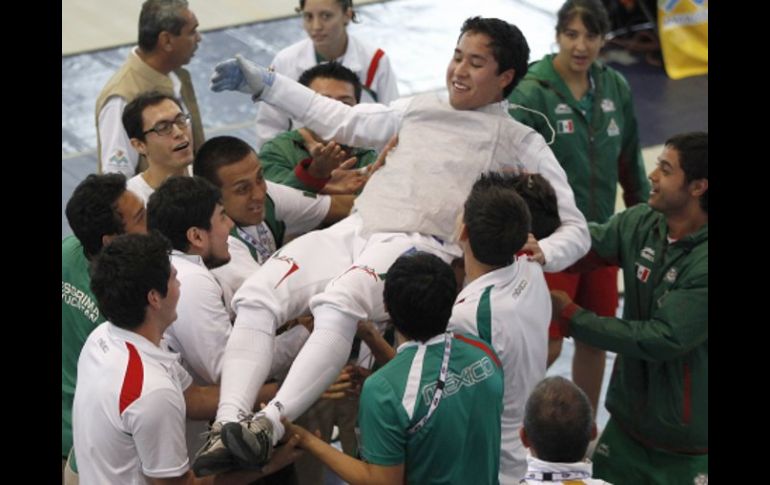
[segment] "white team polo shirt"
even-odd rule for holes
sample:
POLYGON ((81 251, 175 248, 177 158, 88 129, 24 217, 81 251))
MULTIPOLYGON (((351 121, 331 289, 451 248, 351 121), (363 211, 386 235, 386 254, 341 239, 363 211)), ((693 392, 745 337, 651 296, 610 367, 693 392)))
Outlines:
POLYGON ((504 375, 503 413, 501 417, 501 435, 500 484, 517 484, 527 470, 526 451, 519 437, 519 429, 522 425, 526 400, 538 382, 545 378, 548 340, 548 329, 551 317, 551 301, 541 265, 522 257, 516 259, 513 264, 488 273, 469 283, 458 295, 448 327, 450 331, 472 334, 490 343, 501 359, 504 375))
POLYGON ((140 335, 104 322, 91 333, 82 349, 78 364, 78 378, 73 407, 73 434, 80 481, 83 485, 115 483, 146 484, 145 476, 160 478, 177 477, 186 472, 189 466, 185 441, 185 404, 183 392, 193 380, 179 363, 179 355, 166 350, 164 341, 159 348, 140 335))

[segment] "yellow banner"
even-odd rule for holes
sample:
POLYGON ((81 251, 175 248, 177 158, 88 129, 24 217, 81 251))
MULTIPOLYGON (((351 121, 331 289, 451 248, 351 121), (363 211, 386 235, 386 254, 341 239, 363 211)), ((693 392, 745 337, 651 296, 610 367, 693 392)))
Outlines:
POLYGON ((658 0, 658 24, 660 40, 665 69, 670 78, 676 79, 708 73, 708 0, 658 0))

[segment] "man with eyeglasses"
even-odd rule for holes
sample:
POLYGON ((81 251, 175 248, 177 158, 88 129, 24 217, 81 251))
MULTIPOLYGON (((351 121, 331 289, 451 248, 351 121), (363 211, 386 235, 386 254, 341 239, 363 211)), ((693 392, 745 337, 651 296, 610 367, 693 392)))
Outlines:
POLYGON ((150 195, 169 177, 175 175, 189 175, 188 167, 193 163, 193 148, 189 114, 183 112, 181 104, 177 99, 159 92, 149 92, 140 95, 125 107, 122 118, 123 124, 134 149, 146 159, 148 164, 147 169, 128 180, 128 188, 140 196, 146 205, 150 195))
POLYGON ((147 162, 134 147, 121 123, 121 116, 127 104, 144 92, 155 90, 181 100, 182 111, 189 113, 192 123, 192 143, 197 148, 204 142, 204 135, 202 122, 189 72, 181 67, 189 63, 201 40, 196 16, 189 10, 187 0, 145 0, 139 17, 138 46, 134 48, 121 68, 110 78, 97 99, 95 113, 97 133, 97 152, 99 172, 122 172, 129 178, 147 168, 147 162))

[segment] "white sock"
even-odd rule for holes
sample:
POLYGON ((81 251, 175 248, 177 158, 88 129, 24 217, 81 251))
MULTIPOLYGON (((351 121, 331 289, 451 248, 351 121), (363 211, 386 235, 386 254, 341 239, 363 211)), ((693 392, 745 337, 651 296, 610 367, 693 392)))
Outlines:
POLYGON ((313 331, 294 362, 283 384, 269 406, 265 409, 265 413, 272 422, 275 431, 281 430, 280 434, 274 432, 274 441, 283 437, 283 427, 280 422, 280 416, 284 416, 293 421, 308 409, 336 379, 348 358, 357 326, 357 319, 327 306, 319 306, 314 311, 315 321, 313 331))
POLYGON ((258 392, 268 375, 272 361, 274 345, 274 334, 265 328, 275 328, 272 314, 265 310, 248 309, 239 313, 227 343, 223 359, 220 396, 216 420, 223 422, 238 421, 240 412, 251 412, 258 392))

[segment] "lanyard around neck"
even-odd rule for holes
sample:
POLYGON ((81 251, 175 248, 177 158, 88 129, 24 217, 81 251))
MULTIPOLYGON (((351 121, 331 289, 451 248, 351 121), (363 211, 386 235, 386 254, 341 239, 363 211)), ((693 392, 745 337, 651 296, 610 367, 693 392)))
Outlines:
POLYGON ((415 434, 426 424, 428 420, 435 411, 439 403, 442 398, 448 372, 448 367, 451 350, 453 336, 453 332, 446 332, 444 342, 444 352, 440 371, 433 397, 427 412, 417 423, 407 430, 409 434, 415 434))

